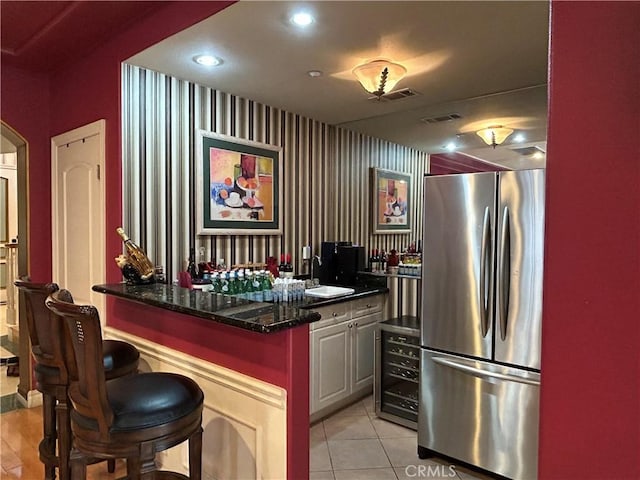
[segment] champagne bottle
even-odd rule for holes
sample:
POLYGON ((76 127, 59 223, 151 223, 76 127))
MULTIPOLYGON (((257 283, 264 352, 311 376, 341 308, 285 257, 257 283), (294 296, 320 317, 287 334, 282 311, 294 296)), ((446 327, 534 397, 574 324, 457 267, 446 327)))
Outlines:
POLYGON ((116 231, 122 239, 126 248, 128 255, 128 260, 138 272, 142 280, 148 280, 152 278, 154 274, 154 266, 141 248, 139 247, 127 236, 122 227, 118 227, 116 231))

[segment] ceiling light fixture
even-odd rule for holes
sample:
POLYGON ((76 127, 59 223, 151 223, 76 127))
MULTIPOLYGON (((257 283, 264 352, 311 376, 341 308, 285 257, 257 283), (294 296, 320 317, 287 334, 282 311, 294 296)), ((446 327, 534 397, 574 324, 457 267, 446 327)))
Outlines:
POLYGON ((221 64, 222 62, 220 59, 214 56, 210 55, 198 55, 193 58, 194 62, 204 66, 216 66, 221 64))
POLYGON ((295 24, 299 26, 304 27, 308 26, 313 23, 314 19, 312 15, 306 12, 298 12, 291 17, 291 21, 295 24))
POLYGON ((499 126, 491 126, 487 128, 480 130, 476 132, 484 141, 488 145, 492 146, 494 148, 498 145, 502 144, 506 139, 510 135, 513 133, 513 129, 505 128, 507 127, 499 126))
POLYGON ((380 98, 384 94, 390 92, 399 81, 406 75, 407 71, 405 67, 399 64, 383 59, 378 59, 359 65, 353 69, 353 73, 362 85, 366 91, 380 98))

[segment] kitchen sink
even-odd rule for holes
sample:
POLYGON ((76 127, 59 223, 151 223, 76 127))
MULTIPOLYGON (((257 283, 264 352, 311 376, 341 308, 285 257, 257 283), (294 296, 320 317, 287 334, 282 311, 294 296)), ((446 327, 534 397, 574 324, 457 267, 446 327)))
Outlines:
POLYGON ((305 296, 315 297, 322 298, 333 298, 352 294, 356 291, 351 288, 342 287, 334 286, 320 286, 313 288, 305 290, 305 296))

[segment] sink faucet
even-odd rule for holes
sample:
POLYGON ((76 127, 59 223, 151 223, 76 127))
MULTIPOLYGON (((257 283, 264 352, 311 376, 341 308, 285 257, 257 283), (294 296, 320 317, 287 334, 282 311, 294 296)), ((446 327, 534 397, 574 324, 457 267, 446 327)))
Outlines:
POLYGON ((318 255, 314 255, 311 260, 310 277, 312 281, 316 278, 320 278, 317 275, 320 267, 322 263, 320 258, 318 255))

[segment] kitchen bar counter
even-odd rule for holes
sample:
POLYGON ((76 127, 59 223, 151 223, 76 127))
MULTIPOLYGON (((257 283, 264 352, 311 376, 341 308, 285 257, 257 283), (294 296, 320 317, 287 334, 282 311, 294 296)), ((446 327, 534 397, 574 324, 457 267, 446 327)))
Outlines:
POLYGON ((297 302, 276 304, 256 302, 236 297, 188 289, 172 285, 161 284, 141 285, 129 285, 125 283, 98 285, 92 287, 94 291, 126 299, 140 303, 237 327, 261 333, 270 333, 320 320, 320 315, 312 311, 313 307, 318 307, 387 292, 386 287, 353 287, 356 293, 341 297, 326 299, 307 297, 297 302))

